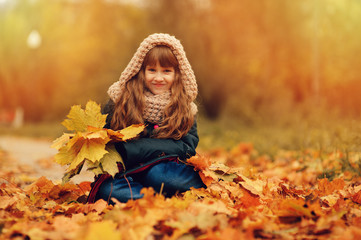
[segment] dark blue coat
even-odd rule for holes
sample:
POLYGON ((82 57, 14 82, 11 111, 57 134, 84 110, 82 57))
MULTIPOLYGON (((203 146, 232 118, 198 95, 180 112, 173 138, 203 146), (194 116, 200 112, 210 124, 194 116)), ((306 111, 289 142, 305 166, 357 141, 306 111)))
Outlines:
MULTIPOLYGON (((135 140, 131 140, 127 142, 121 142, 115 143, 115 147, 122 157, 125 164, 126 170, 125 174, 145 167, 154 163, 170 157, 177 157, 182 160, 184 160, 196 154, 196 150, 199 140, 196 121, 195 121, 189 132, 185 136, 178 140, 170 139, 159 139, 150 137, 154 128, 154 124, 146 123, 147 127, 146 134, 140 138, 135 140)), ((106 128, 110 128, 110 124, 114 111, 114 103, 110 100, 103 110, 103 114, 108 114, 106 128)))

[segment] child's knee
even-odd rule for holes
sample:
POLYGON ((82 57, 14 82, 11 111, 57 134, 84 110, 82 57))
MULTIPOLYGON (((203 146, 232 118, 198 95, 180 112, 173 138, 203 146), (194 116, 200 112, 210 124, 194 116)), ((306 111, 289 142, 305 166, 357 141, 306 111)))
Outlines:
POLYGON ((115 179, 111 178, 102 183, 96 196, 96 200, 101 199, 102 199, 108 202, 113 203, 110 198, 115 198, 119 201, 122 202, 126 202, 131 199, 138 199, 143 197, 144 196, 140 192, 143 187, 140 183, 134 182, 132 178, 128 177, 127 179, 123 178, 117 179, 116 177, 115 179))
POLYGON ((191 187, 196 188, 200 188, 205 187, 198 173, 191 167, 181 163, 180 164, 173 162, 168 162, 166 163, 162 163, 158 165, 152 167, 146 174, 144 183, 158 190, 162 188, 165 191, 174 193, 178 191, 179 192, 183 192, 189 190, 191 187))

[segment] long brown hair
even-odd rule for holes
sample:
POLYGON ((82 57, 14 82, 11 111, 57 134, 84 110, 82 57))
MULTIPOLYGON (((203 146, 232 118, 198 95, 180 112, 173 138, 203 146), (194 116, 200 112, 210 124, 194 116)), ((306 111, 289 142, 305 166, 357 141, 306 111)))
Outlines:
POLYGON ((143 119, 145 82, 145 70, 146 66, 155 66, 157 62, 163 67, 173 67, 175 70, 175 78, 170 90, 171 93, 170 102, 166 107, 164 111, 164 117, 162 122, 159 127, 154 132, 152 137, 159 138, 168 138, 179 139, 185 135, 190 129, 194 122, 194 116, 191 111, 190 105, 191 101, 190 97, 187 95, 181 79, 181 74, 179 70, 179 63, 169 47, 161 45, 158 45, 150 50, 145 57, 141 68, 138 74, 125 83, 124 89, 123 93, 115 104, 114 114, 111 123, 111 127, 116 130, 124 128, 132 124, 144 123, 143 119))

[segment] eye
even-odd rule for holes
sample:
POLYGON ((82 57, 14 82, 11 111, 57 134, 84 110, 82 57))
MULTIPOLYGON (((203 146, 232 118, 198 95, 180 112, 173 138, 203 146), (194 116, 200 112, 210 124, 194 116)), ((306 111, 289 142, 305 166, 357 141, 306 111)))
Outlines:
POLYGON ((164 72, 169 73, 173 72, 174 70, 171 68, 167 69, 165 69, 164 72))
POLYGON ((147 67, 147 71, 151 72, 155 72, 156 71, 155 68, 150 68, 152 67, 148 68, 147 67))

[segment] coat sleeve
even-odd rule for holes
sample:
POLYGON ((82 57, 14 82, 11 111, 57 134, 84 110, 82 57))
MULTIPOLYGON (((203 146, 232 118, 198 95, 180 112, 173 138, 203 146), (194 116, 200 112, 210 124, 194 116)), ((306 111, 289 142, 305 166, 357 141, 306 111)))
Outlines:
MULTIPOLYGON (((198 144, 199 140, 197 129, 197 122, 195 121, 189 132, 182 138, 178 140, 170 139, 160 139, 144 137, 142 138, 127 142, 119 142, 114 144, 118 152, 119 152, 123 159, 127 168, 131 168, 132 167, 140 164, 144 164, 154 159, 162 156, 177 155, 180 159, 184 160, 196 154, 196 148, 198 144)), ((111 100, 103 107, 103 114, 108 114, 107 121, 105 128, 111 128, 110 125, 114 110, 114 104, 111 100)))
POLYGON ((130 167, 140 164, 138 163, 145 163, 155 158, 162 157, 160 156, 177 155, 180 159, 184 160, 196 154, 196 148, 198 144, 199 140, 197 129, 197 123, 195 122, 190 130, 184 137, 179 140, 169 139, 143 138, 128 142, 124 143, 123 145, 125 152, 122 154, 127 166, 130 167))

